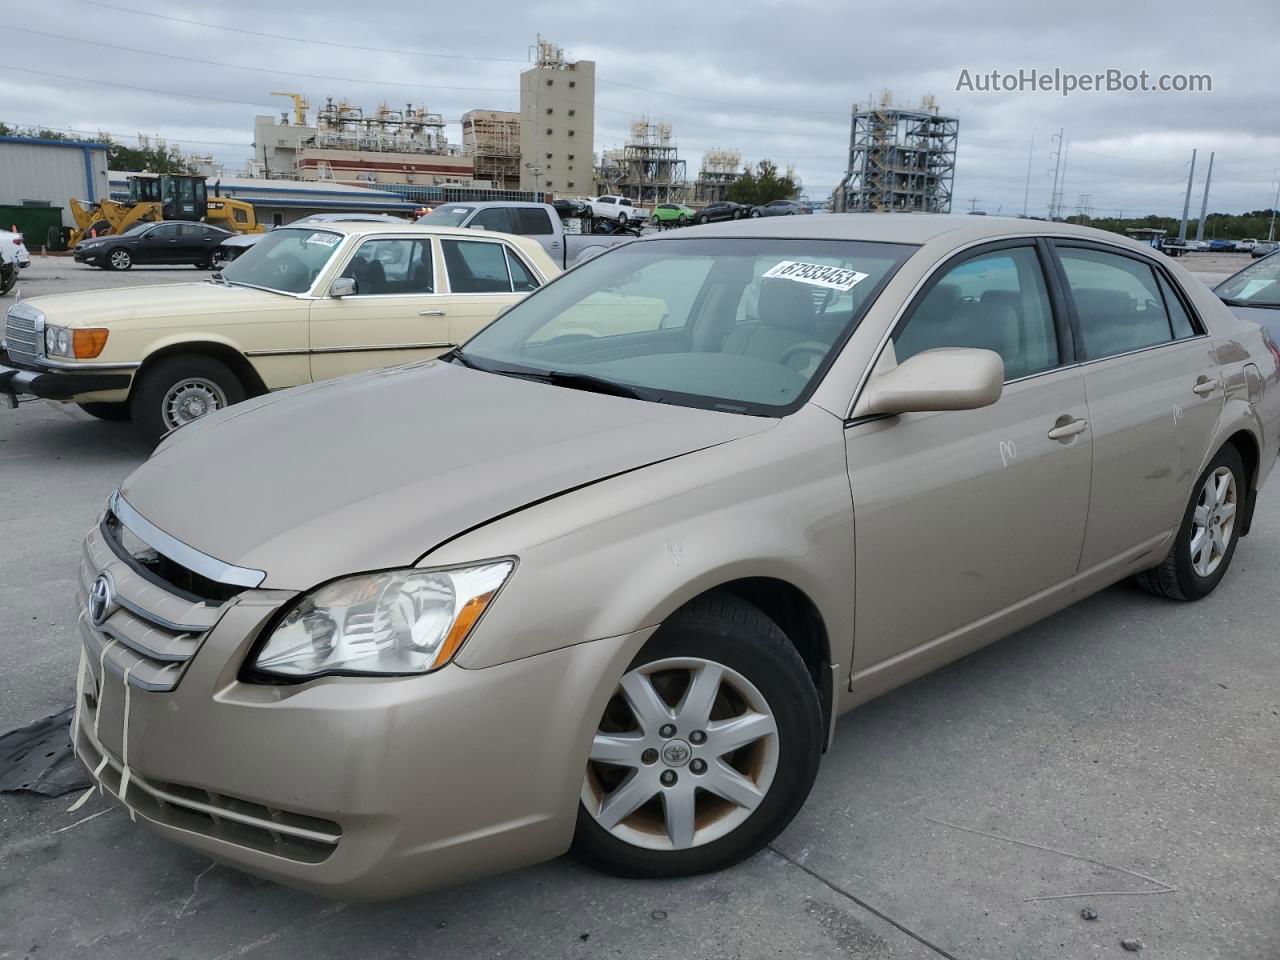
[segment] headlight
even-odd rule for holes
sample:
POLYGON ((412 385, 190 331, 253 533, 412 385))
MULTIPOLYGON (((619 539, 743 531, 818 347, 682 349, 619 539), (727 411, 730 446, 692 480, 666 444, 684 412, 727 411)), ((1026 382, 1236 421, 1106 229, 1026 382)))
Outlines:
POLYGON ((73 330, 55 325, 45 325, 45 356, 73 359, 93 359, 100 355, 107 341, 109 330, 105 328, 82 328, 73 330))
POLYGON ((447 664, 457 653, 473 627, 513 570, 514 560, 499 560, 464 568, 440 570, 407 569, 347 578, 322 586, 303 597, 279 623, 253 661, 252 668, 263 673, 296 678, 332 673, 378 675, 424 674, 447 664))

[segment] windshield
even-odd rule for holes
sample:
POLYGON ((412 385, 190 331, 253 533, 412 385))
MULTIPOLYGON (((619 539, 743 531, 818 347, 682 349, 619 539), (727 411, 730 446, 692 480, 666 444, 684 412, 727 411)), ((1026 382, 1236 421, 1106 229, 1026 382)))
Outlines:
POLYGON ((871 242, 763 239, 679 239, 629 243, 588 261, 515 306, 469 341, 460 353, 461 361, 491 371, 544 377, 569 385, 564 375, 617 385, 640 398, 761 415, 781 415, 799 407, 879 291, 915 247, 871 242))
POLYGON ((222 269, 223 280, 286 293, 302 293, 309 290, 342 241, 342 235, 334 232, 309 229, 278 228, 265 235, 222 269))
POLYGON ((434 224, 446 226, 460 226, 473 209, 472 207, 449 204, 435 209, 430 213, 419 218, 416 222, 422 224, 434 224))
POLYGON ((1215 288, 1214 292, 1222 299, 1253 306, 1280 307, 1280 255, 1273 254, 1244 269, 1215 288))

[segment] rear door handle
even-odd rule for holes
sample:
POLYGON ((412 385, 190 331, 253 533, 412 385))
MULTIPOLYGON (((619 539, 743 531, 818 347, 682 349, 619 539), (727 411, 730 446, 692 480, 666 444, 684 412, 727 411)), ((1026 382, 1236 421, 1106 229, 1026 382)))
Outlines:
POLYGON ((434 309, 430 310, 418 311, 418 316, 445 316, 446 312, 441 309, 434 309))
POLYGON ((1218 387, 1218 382, 1214 380, 1201 379, 1193 387, 1193 392, 1202 397, 1210 395, 1218 387))
POLYGON ((1066 439, 1084 432, 1088 426, 1088 421, 1083 419, 1076 419, 1066 423, 1055 427, 1049 431, 1047 435, 1049 439, 1058 440, 1066 439))

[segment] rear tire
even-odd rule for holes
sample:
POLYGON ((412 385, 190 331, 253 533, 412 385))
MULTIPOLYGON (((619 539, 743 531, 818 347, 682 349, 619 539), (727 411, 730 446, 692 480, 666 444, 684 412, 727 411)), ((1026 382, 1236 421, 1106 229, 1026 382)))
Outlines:
POLYGON ((649 640, 626 671, 600 722, 583 786, 572 852, 598 870, 621 876, 650 878, 684 876, 723 869, 756 853, 781 832, 802 806, 815 780, 823 742, 822 712, 812 677, 786 634, 757 608, 728 594, 703 597, 678 612, 649 640), (648 691, 660 697, 663 706, 636 694, 648 691))
POLYGON ((134 388, 130 400, 131 415, 136 428, 144 441, 155 443, 169 431, 217 410, 246 399, 246 391, 234 372, 219 360, 201 355, 179 355, 163 359, 144 373, 134 388))
POLYGON ((77 406, 86 413, 98 419, 113 422, 120 422, 129 420, 131 416, 130 405, 126 402, 102 402, 78 403, 77 406))
POLYGON ((1188 601, 1199 600, 1211 593, 1223 579, 1234 555, 1244 520, 1248 486, 1241 457, 1234 444, 1227 444, 1220 450, 1197 480, 1173 546, 1160 566, 1138 574, 1135 579, 1139 586, 1148 592, 1171 600, 1188 601))

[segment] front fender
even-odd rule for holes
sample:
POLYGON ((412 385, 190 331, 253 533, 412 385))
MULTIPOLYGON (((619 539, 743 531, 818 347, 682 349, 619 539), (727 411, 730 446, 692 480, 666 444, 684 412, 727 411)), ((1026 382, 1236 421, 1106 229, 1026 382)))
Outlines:
POLYGON ((632 633, 659 624, 690 599, 735 579, 763 576, 788 582, 809 597, 826 625, 833 662, 851 663, 853 629, 853 509, 845 462, 841 422, 810 406, 768 431, 652 465, 537 504, 463 535, 426 555, 422 565, 465 563, 484 557, 515 554, 520 562, 516 572, 457 659, 462 667, 481 668, 595 639, 632 633))

